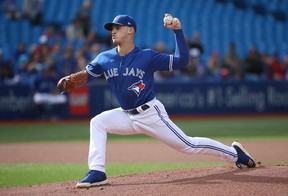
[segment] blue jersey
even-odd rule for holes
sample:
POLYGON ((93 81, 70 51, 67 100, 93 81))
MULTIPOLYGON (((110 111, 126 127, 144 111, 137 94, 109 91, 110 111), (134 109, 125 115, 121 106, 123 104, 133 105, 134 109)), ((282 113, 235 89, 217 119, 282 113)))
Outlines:
POLYGON ((86 70, 89 75, 89 80, 93 77, 98 77, 103 74, 111 87, 122 109, 126 110, 135 108, 151 100, 155 97, 154 88, 154 80, 153 76, 155 71, 171 71, 182 68, 188 64, 188 50, 182 30, 174 30, 175 39, 176 43, 174 55, 164 54, 148 49, 141 49, 136 47, 128 54, 124 56, 120 56, 117 52, 117 47, 99 54, 91 63, 86 66, 86 70))

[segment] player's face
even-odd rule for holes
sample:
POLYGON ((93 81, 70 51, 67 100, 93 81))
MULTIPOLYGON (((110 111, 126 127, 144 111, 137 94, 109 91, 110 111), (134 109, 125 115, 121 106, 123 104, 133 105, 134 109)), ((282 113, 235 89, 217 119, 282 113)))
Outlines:
POLYGON ((113 25, 112 28, 112 40, 114 44, 120 45, 121 43, 125 43, 125 40, 127 40, 127 38, 131 30, 131 27, 117 25, 113 25))

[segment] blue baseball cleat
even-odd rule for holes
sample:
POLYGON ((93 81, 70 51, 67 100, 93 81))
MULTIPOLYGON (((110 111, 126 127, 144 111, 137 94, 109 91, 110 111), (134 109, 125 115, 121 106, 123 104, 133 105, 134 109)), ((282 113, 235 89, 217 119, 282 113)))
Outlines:
POLYGON ((246 150, 243 146, 243 145, 238 142, 233 142, 232 145, 236 150, 238 155, 238 160, 236 161, 236 165, 238 168, 242 168, 243 165, 247 166, 248 168, 252 168, 256 166, 255 160, 253 158, 246 150))
POLYGON ((104 185, 108 183, 108 180, 105 173, 100 171, 94 170, 90 170, 86 175, 86 177, 82 180, 78 182, 77 181, 76 187, 79 188, 87 188, 95 186, 104 185))

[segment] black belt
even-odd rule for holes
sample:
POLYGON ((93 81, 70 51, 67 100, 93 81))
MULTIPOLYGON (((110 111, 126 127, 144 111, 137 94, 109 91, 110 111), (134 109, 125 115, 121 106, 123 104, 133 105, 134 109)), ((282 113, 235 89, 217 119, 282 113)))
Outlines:
MULTIPOLYGON (((137 108, 133 108, 135 109, 125 110, 128 114, 132 115, 136 115, 141 113, 139 112, 138 112, 137 108)), ((150 108, 150 106, 146 104, 142 105, 139 107, 144 111, 150 108)))

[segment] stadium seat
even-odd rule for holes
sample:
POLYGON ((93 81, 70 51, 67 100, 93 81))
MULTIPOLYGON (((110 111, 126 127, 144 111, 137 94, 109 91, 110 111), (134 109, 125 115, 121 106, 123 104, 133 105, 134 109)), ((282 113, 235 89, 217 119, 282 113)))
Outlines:
MULTIPOLYGON (((288 38, 288 20, 279 20, 275 14, 283 12, 286 18, 288 18, 288 1, 284 0, 243 0, 239 3, 234 0, 199 0, 187 1, 175 0, 172 7, 170 1, 149 0, 145 1, 125 0, 120 0, 116 1, 112 0, 92 0, 92 21, 93 27, 100 36, 104 36, 108 33, 103 27, 104 23, 112 20, 115 15, 120 14, 128 14, 133 16, 137 22, 138 28, 136 39, 136 43, 141 47, 153 46, 157 41, 165 41, 168 50, 174 49, 174 41, 173 37, 162 25, 163 13, 169 12, 181 19, 184 32, 190 39, 193 31, 200 31, 204 45, 208 53, 216 49, 221 55, 225 52, 227 44, 232 41, 237 42, 237 46, 243 56, 247 47, 248 43, 252 43, 259 44, 261 48, 269 47, 271 48, 266 50, 283 49, 287 52, 288 38), (265 11, 261 14, 261 8, 265 11)), ((45 9, 43 19, 44 23, 42 27, 32 26, 26 20, 12 21, 8 21, 3 13, 0 13, 0 46, 10 51, 5 52, 9 54, 11 50, 14 50, 19 41, 25 41, 29 45, 33 43, 38 43, 38 39, 46 25, 53 24, 57 24, 66 27, 75 15, 77 10, 81 7, 84 0, 44 0, 45 9), (10 42, 9 46, 5 45, 10 42), (22 32, 19 36, 18 32, 22 32)), ((22 7, 23 0, 14 0, 18 7, 22 7)))

